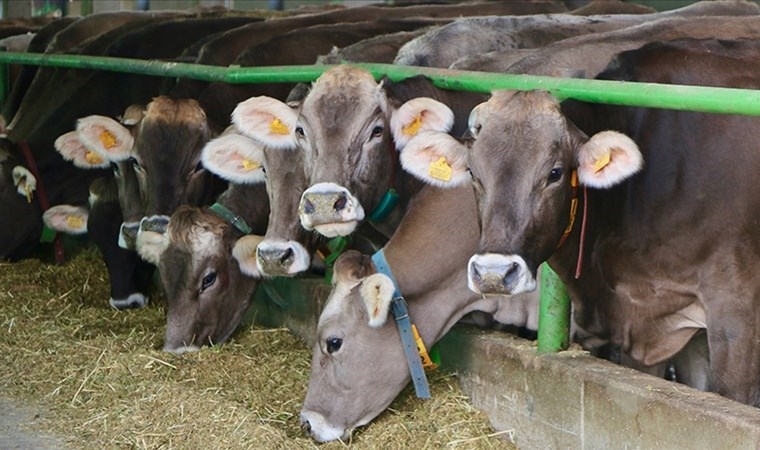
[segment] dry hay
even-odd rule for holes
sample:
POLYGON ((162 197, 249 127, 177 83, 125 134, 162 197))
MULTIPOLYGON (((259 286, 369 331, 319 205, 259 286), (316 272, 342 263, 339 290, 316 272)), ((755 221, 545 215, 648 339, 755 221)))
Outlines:
MULTIPOLYGON (((72 448, 202 449, 223 448, 314 448, 318 447, 301 433, 298 416, 308 380, 310 353, 299 339, 282 329, 249 328, 238 333, 230 343, 191 354, 171 355, 161 351, 165 312, 162 298, 144 310, 116 311, 109 309, 107 274, 98 252, 86 249, 62 266, 55 266, 32 259, 13 264, 0 263, 0 395, 9 396, 23 403, 35 403, 50 411, 42 420, 43 427, 64 438, 72 448)), ((414 398, 412 389, 406 389, 384 414, 370 425, 353 434, 352 442, 321 445, 322 449, 343 448, 512 448, 507 441, 491 430, 484 415, 471 408, 452 374, 438 373, 431 378, 432 400, 423 402, 414 398)))

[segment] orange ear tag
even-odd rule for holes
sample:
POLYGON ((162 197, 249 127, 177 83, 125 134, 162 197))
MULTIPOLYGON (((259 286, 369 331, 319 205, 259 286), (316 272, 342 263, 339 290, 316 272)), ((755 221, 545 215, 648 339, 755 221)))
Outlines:
POLYGON ((78 216, 69 215, 66 220, 69 227, 75 229, 81 229, 84 224, 84 219, 78 216))
POLYGON ((594 163, 593 170, 594 168, 594 173, 597 173, 604 169, 611 161, 611 153, 607 152, 595 161, 594 163))
POLYGON ((248 159, 244 159, 241 161, 241 165, 244 170, 248 172, 257 169, 261 167, 261 164, 254 161, 252 161, 248 159))
POLYGON ((106 130, 103 130, 99 136, 99 139, 105 149, 109 149, 113 147, 117 144, 117 140, 113 134, 106 130))
POLYGON ((447 162, 446 157, 441 157, 436 161, 431 163, 429 167, 428 173, 430 177, 441 181, 448 182, 451 180, 453 170, 447 162))
POLYGON ((85 154, 85 159, 89 164, 94 165, 99 165, 103 163, 104 163, 104 159, 97 154, 89 150, 87 150, 85 154))
POLYGON ((276 118, 269 124, 271 133, 281 135, 287 135, 290 133, 288 127, 278 119, 276 118))
POLYGON ((418 133, 421 126, 421 115, 418 115, 413 122, 406 126, 402 128, 402 134, 410 136, 414 136, 418 133))

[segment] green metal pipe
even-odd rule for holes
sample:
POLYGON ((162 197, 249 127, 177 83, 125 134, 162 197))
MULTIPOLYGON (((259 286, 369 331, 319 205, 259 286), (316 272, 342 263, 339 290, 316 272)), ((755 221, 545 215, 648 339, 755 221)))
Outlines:
POLYGON ((538 353, 546 353, 555 352, 568 349, 569 344, 570 318, 570 299, 566 288, 556 273, 548 264, 544 263, 541 268, 541 276, 538 339, 538 353))
MULTIPOLYGON (((387 76, 394 81, 421 74, 430 77, 434 84, 442 88, 487 93, 495 89, 546 90, 561 99, 570 98, 589 102, 707 112, 760 116, 760 91, 739 89, 623 82, 603 80, 569 79, 540 76, 502 74, 390 65, 386 64, 355 64, 368 70, 377 78, 387 76)), ((8 52, 0 54, 0 62, 114 71, 169 77, 188 78, 212 82, 241 83, 302 82, 313 81, 332 65, 251 67, 220 67, 193 64, 78 55, 67 55, 31 54, 8 52)))

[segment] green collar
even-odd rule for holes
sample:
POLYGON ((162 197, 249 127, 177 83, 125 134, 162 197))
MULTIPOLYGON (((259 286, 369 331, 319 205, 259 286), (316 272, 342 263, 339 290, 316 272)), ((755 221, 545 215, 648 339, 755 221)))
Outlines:
POLYGON ((208 208, 218 216, 225 220, 240 231, 245 234, 251 234, 252 230, 245 220, 240 215, 236 215, 223 205, 219 203, 215 203, 208 208))

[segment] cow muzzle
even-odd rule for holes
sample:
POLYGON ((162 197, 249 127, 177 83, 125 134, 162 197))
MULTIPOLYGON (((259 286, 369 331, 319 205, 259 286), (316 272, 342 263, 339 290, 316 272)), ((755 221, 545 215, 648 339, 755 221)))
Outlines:
POLYGON ((140 225, 140 222, 134 221, 136 222, 123 222, 120 227, 120 230, 118 242, 119 247, 128 250, 136 250, 136 240, 140 225))
POLYGON ((304 191, 299 206, 299 216, 301 224, 306 230, 313 230, 326 237, 346 236, 352 233, 358 224, 365 216, 364 211, 359 201, 345 188, 333 183, 319 183, 304 191))
POLYGON ((301 427, 305 434, 306 434, 316 441, 322 443, 340 439, 347 440, 350 436, 349 430, 343 429, 330 425, 327 421, 324 416, 316 412, 303 410, 300 415, 301 427))
POLYGON ((504 294, 513 295, 536 290, 536 281, 523 258, 517 255, 505 255, 488 253, 471 257, 468 266, 468 288, 474 292, 482 294, 504 294))
POLYGON ((256 263, 260 273, 266 276, 292 276, 308 269, 310 261, 309 255, 305 248, 299 243, 294 241, 278 241, 264 240, 256 247, 256 263))

